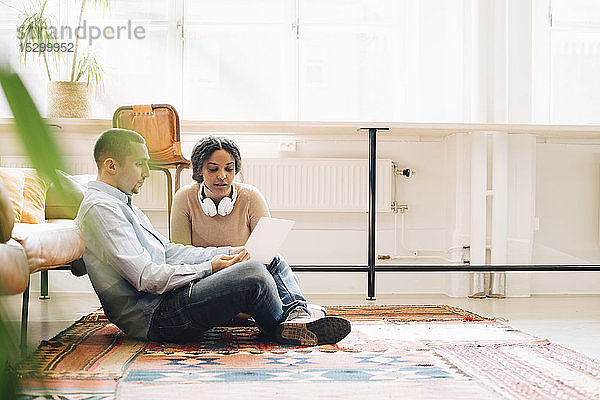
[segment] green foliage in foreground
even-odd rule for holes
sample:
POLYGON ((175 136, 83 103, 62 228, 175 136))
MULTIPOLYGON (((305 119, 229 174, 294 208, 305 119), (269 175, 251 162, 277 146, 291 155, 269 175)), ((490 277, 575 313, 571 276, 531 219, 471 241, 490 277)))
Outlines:
MULTIPOLYGON (((43 120, 31 97, 20 78, 7 64, 2 64, 0 60, 0 83, 14 117, 15 129, 26 153, 31 161, 32 165, 42 177, 52 181, 65 198, 66 194, 55 170, 65 170, 63 158, 55 141, 47 125, 43 120)), ((19 333, 14 324, 7 323, 5 310, 0 305, 0 398, 4 400, 17 399, 19 384, 18 377, 11 365, 20 359, 19 333)))

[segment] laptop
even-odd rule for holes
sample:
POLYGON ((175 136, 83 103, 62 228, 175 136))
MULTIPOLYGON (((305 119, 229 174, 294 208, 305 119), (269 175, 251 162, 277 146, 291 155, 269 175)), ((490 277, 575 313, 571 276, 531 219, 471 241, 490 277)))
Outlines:
POLYGON ((245 247, 250 255, 250 259, 265 264, 270 264, 296 221, 290 220, 265 217, 261 217, 258 223, 255 227, 247 241, 245 247))

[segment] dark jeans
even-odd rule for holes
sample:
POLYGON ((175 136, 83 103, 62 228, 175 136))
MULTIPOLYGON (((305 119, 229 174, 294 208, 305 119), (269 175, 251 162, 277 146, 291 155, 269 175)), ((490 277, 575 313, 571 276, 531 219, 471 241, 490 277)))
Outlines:
POLYGON ((160 303, 154 313, 148 333, 148 339, 155 341, 176 342, 183 342, 195 340, 204 332, 215 326, 228 322, 239 313, 246 313, 253 317, 260 329, 269 334, 273 333, 277 325, 286 318, 289 312, 299 306, 307 311, 307 303, 300 290, 290 267, 282 257, 276 256, 271 264, 267 266, 253 261, 248 261, 236 264, 202 279, 196 280, 185 286, 164 294, 160 303))

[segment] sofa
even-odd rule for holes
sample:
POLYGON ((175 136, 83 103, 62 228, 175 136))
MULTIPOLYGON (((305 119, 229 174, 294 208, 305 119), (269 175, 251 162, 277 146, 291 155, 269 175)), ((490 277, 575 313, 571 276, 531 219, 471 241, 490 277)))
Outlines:
POLYGON ((26 168, 0 168, 0 224, 1 228, 0 247, 0 295, 11 295, 23 293, 22 330, 22 346, 26 342, 30 275, 36 272, 57 269, 70 269, 77 276, 85 274, 85 267, 81 258, 85 248, 83 235, 73 222, 87 186, 87 181, 96 178, 90 175, 72 176, 59 171, 59 180, 64 189, 61 193, 54 186, 38 176, 35 170, 26 168))

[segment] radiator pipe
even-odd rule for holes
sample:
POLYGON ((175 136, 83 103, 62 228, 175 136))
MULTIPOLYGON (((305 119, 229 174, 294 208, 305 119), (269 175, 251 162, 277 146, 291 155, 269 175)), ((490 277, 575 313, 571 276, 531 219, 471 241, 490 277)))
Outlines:
MULTIPOLYGON (((431 253, 435 252, 440 253, 444 250, 436 249, 422 249, 420 248, 410 249, 406 246, 405 217, 406 209, 401 212, 401 241, 400 246, 401 250, 408 252, 413 254, 398 254, 397 233, 397 219, 398 213, 395 211, 394 218, 394 252, 390 255, 378 255, 378 259, 422 259, 435 257, 450 263, 455 262, 460 262, 460 260, 453 260, 442 255, 422 255, 421 252, 427 252, 431 253), (416 251, 417 255, 413 255, 416 251)), ((454 246, 445 250, 446 253, 450 253, 453 249, 462 249, 464 246, 454 246)))

